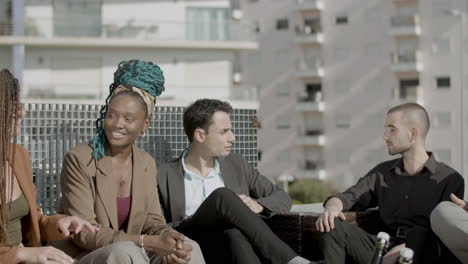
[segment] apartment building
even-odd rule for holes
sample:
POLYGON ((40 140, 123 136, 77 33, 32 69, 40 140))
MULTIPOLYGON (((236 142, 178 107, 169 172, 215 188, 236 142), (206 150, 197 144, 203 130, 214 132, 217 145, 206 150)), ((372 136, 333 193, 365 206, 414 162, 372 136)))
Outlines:
POLYGON ((391 158, 387 153, 382 137, 385 114, 390 107, 403 102, 413 101, 423 104, 430 113, 432 124, 428 140, 428 148, 433 151, 438 159, 454 167, 463 174, 467 168, 466 137, 468 114, 464 101, 466 97, 467 41, 467 17, 468 1, 464 0, 304 0, 243 0, 241 4, 245 17, 255 22, 260 48, 256 51, 246 52, 242 59, 245 71, 244 79, 248 82, 256 83, 259 88, 260 107, 258 112, 261 128, 258 133, 258 146, 262 153, 258 168, 267 175, 274 177, 291 176, 298 178, 316 178, 330 181, 340 190, 348 187, 378 163, 391 158))
POLYGON ((258 46, 252 33, 252 25, 246 21, 242 20, 238 9, 233 9, 229 0, 182 1, 146 0, 0 0, 0 67, 12 68, 22 73, 22 85, 24 98, 28 101, 49 100, 56 98, 59 102, 69 101, 74 102, 85 101, 102 102, 107 95, 113 72, 119 62, 135 58, 152 61, 160 65, 164 71, 166 78, 166 90, 159 99, 159 105, 185 105, 199 97, 211 97, 232 101, 234 106, 242 108, 257 108, 257 87, 243 82, 239 64, 238 54, 246 50, 256 50, 258 46))

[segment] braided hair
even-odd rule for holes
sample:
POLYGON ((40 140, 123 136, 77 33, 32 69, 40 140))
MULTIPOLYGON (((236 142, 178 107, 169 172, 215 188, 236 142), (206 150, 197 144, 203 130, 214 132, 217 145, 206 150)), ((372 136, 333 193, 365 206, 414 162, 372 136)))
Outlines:
POLYGON ((146 62, 139 60, 130 60, 119 63, 118 67, 114 74, 114 80, 109 89, 109 94, 105 101, 105 105, 100 109, 100 116, 96 121, 96 136, 90 141, 93 149, 92 155, 95 160, 99 159, 105 156, 105 149, 104 147, 107 140, 104 132, 103 125, 111 98, 121 91, 116 87, 123 86, 136 88, 149 94, 153 99, 152 103, 154 106, 156 97, 160 95, 165 90, 164 85, 165 79, 162 71, 159 66, 150 62, 146 62))
POLYGON ((16 139, 16 130, 15 125, 20 117, 21 106, 20 103, 20 93, 18 80, 14 78, 10 71, 3 69, 0 72, 0 206, 0 245, 4 245, 8 243, 7 227, 9 220, 9 214, 13 190, 13 180, 12 173, 9 173, 9 168, 14 168, 14 163, 16 139))

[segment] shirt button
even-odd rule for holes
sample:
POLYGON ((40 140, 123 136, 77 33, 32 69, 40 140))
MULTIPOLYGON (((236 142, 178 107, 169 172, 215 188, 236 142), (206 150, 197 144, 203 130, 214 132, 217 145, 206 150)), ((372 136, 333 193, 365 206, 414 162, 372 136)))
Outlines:
POLYGON ((408 199, 408 195, 405 195, 405 199, 408 199))

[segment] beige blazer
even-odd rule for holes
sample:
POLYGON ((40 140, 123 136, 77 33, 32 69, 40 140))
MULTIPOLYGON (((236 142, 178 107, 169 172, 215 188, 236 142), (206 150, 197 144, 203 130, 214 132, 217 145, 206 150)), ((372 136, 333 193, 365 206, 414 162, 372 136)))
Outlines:
POLYGON ((167 225, 162 215, 157 192, 156 169, 155 160, 147 153, 133 146, 133 171, 131 208, 128 223, 127 232, 118 230, 117 203, 118 187, 112 173, 111 157, 107 156, 98 160, 94 160, 91 155, 92 149, 89 143, 81 143, 70 150, 65 157, 61 177, 62 197, 59 210, 65 214, 78 216, 100 227, 99 231, 95 233, 82 232, 72 237, 74 243, 85 250, 94 250, 115 242, 128 240, 129 235, 150 234, 159 234, 167 225))
MULTIPOLYGON (((32 176, 32 169, 30 163, 30 159, 28 151, 19 145, 16 145, 16 150, 13 170, 22 191, 27 201, 30 213, 21 219, 23 241, 22 241, 25 246, 32 246, 36 247, 41 246, 41 241, 50 241, 66 238, 58 231, 58 220, 65 216, 61 215, 48 216, 40 214, 42 213, 36 202, 36 189, 33 183, 32 176)), ((14 246, 10 247, 6 246, 0 246, 0 264, 7 263, 7 264, 16 263, 16 254, 18 247, 14 246)))

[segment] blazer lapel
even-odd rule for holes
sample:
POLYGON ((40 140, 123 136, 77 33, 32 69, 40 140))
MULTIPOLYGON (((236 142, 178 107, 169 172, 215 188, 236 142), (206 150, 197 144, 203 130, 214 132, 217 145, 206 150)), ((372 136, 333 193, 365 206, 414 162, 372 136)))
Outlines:
POLYGON ((114 177, 112 177, 112 160, 110 156, 106 156, 98 160, 96 165, 97 169, 96 182, 98 194, 103 203, 109 220, 114 230, 118 230, 117 211, 117 203, 116 198, 118 194, 117 184, 116 183, 114 177))
POLYGON ((226 162, 224 157, 220 157, 218 158, 220 169, 221 175, 223 179, 225 187, 236 192, 239 190, 237 190, 238 184, 236 184, 236 176, 234 173, 234 169, 231 165, 230 163, 226 162))
POLYGON ((181 162, 181 159, 177 159, 177 161, 170 164, 167 171, 168 194, 170 203, 171 216, 173 222, 182 220, 185 216, 185 202, 186 198, 185 193, 185 188, 184 181, 183 170, 181 162))
POLYGON ((132 196, 131 207, 127 229, 127 233, 132 234, 137 234, 141 233, 140 223, 145 220, 141 215, 144 207, 144 203, 147 199, 144 197, 148 194, 141 190, 145 190, 145 184, 147 184, 146 177, 156 177, 156 175, 148 175, 148 168, 147 163, 144 162, 141 151, 133 145, 133 163, 132 192, 132 196))

